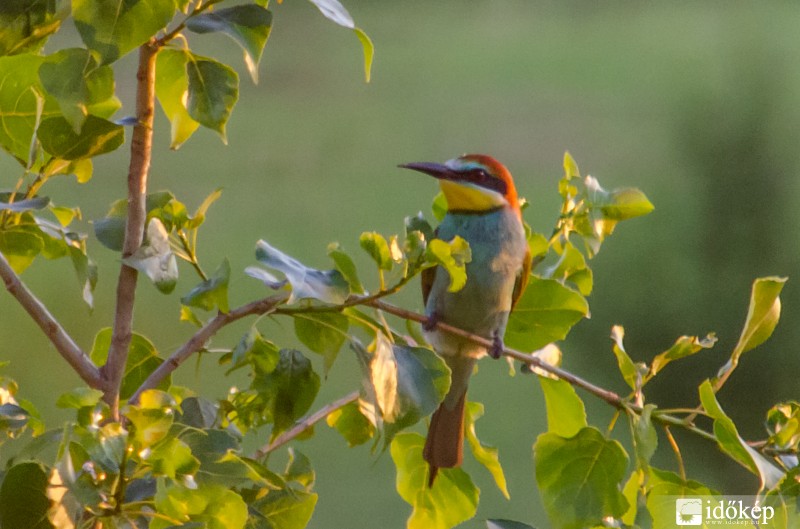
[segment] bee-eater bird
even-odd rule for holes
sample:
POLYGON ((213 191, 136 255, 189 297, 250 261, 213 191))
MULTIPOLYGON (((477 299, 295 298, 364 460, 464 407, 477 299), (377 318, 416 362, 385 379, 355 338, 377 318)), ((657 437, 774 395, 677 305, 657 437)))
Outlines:
POLYGON ((491 156, 470 154, 443 163, 410 163, 399 166, 427 174, 437 179, 447 202, 447 213, 436 231, 436 238, 449 241, 458 235, 468 242, 471 250, 471 260, 466 265, 467 281, 463 288, 455 292, 449 292, 450 279, 446 270, 438 266, 424 270, 422 274, 422 289, 428 323, 423 328, 426 338, 440 356, 445 360, 451 371, 451 386, 443 401, 432 416, 423 455, 430 467, 429 486, 433 485, 438 469, 460 466, 463 457, 464 411, 467 388, 476 360, 488 354, 498 359, 504 348, 503 337, 510 312, 526 286, 530 271, 531 259, 524 231, 517 193, 510 172, 491 156), (464 338, 438 330, 437 322, 443 322, 491 340, 494 345, 489 349, 464 338))

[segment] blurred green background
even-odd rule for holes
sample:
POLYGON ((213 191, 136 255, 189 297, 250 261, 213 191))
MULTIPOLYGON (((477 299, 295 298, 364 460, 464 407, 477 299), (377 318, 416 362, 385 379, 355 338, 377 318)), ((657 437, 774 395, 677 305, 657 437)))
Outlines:
MULTIPOLYGON (((719 398, 748 440, 762 437, 764 413, 775 401, 798 398, 800 290, 793 278, 798 267, 798 191, 800 102, 800 4, 785 2, 475 2, 347 1, 346 6, 377 47, 371 84, 363 83, 360 46, 354 36, 322 18, 310 3, 295 1, 274 4, 275 25, 263 59, 259 86, 241 75, 241 98, 228 127, 229 146, 204 129, 177 152, 168 151, 168 123, 159 114, 150 189, 170 189, 192 208, 220 184, 225 188, 200 235, 200 259, 212 271, 226 255, 233 265, 232 304, 239 304, 264 293, 261 286, 240 272, 254 262, 253 247, 259 237, 313 266, 329 267, 324 248, 334 239, 356 254, 361 231, 401 232, 404 216, 428 209, 437 188, 432 181, 394 167, 408 161, 441 161, 469 151, 493 154, 512 170, 520 193, 532 203, 525 216, 536 230, 549 233, 558 212, 557 182, 565 149, 607 188, 630 185, 643 189, 657 208, 650 216, 623 224, 594 261, 595 290, 591 298, 592 319, 581 322, 563 345, 565 367, 597 383, 625 392, 607 337, 613 323, 626 326, 626 347, 634 360, 648 361, 682 334, 718 333, 718 347, 669 368, 652 383, 650 399, 662 406, 694 406, 697 384, 715 373, 737 340, 754 277, 773 274, 791 276, 783 295, 783 321, 769 342, 747 355, 719 398)), ((487 415, 477 425, 485 443, 499 446, 513 501, 504 500, 485 471, 468 458, 466 465, 483 491, 478 517, 464 527, 480 527, 486 517, 505 517, 546 527, 533 475, 531 445, 546 423, 541 395, 533 377, 509 377, 504 363, 483 362, 471 389, 471 399, 485 401, 487 415)), ((311 527, 402 527, 410 510, 394 492, 394 471, 389 454, 372 455, 367 447, 352 449, 323 423, 312 440, 296 444, 316 465, 320 498, 311 527)), ((80 383, 9 296, 0 294, 0 356, 13 362, 5 371, 19 381, 22 394, 38 403, 52 427, 67 417, 52 405, 56 396, 80 383)), ((87 350, 98 327, 111 325, 118 257, 91 239, 90 251, 101 267, 95 311, 87 313, 68 262, 36 262, 24 277, 87 350)), ((94 180, 79 188, 69 177, 51 182, 48 193, 59 204, 81 206, 86 221, 103 216, 110 202, 123 196, 127 161, 125 149, 96 160, 94 180)), ((179 296, 164 297, 145 281, 139 285, 136 325, 166 356, 193 331, 188 324, 177 324, 179 296)), ((677 432, 691 475, 729 493, 752 494, 758 481, 720 455, 715 446, 677 432)), ((213 357, 183 366, 178 382, 202 387, 211 398, 246 380, 224 378, 213 357)), ((353 389, 360 375, 349 351, 343 350, 320 394, 317 406, 353 389)), ((201 51, 225 58, 243 72, 239 49, 222 37, 194 38, 201 51)), ((132 113, 133 58, 127 57, 115 66, 124 115, 132 113)), ((290 321, 262 321, 262 332, 285 345, 293 344, 290 321)), ((591 422, 604 429, 612 413, 608 408, 586 396, 591 422)), ((21 171, 7 156, 0 161, 1 187, 10 187, 21 171)), ((212 345, 232 346, 251 321, 222 332, 212 345)), ((675 460, 662 437, 656 465, 675 470, 675 460)), ((406 307, 422 310, 416 287, 395 300, 406 307)), ((186 293, 196 281, 186 266, 177 293, 186 293)), ((58 42, 77 42, 67 27, 58 42)), ((616 432, 626 439, 624 424, 616 432)))

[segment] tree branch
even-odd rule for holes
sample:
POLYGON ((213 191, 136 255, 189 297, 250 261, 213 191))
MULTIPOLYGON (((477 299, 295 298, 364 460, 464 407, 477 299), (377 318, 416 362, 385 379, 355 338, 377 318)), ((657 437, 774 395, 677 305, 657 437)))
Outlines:
POLYGON ((56 320, 44 305, 25 285, 11 267, 4 255, 0 252, 0 274, 8 291, 28 313, 32 319, 40 328, 56 349, 82 379, 91 387, 97 389, 105 389, 105 384, 100 371, 86 354, 56 320))
POLYGON ((288 298, 288 293, 283 293, 255 301, 234 309, 226 313, 219 313, 196 332, 192 337, 157 368, 153 371, 130 398, 129 401, 133 403, 137 402, 142 392, 156 387, 169 375, 174 371, 189 357, 202 349, 209 339, 225 326, 233 322, 250 315, 261 315, 271 312, 288 298))
MULTIPOLYGON (((530 366, 539 368, 564 380, 574 386, 582 389, 597 397, 620 410, 633 412, 640 415, 644 411, 642 407, 630 402, 616 393, 598 386, 570 372, 549 364, 530 354, 505 347, 503 351, 503 355, 517 360, 530 366)), ((662 424, 681 427, 709 440, 716 441, 714 435, 696 426, 689 421, 665 414, 654 414, 651 419, 662 424)), ((395 306, 380 300, 370 300, 366 304, 375 308, 402 318, 427 324, 428 318, 424 315, 395 306)), ((444 331, 464 338, 489 348, 493 346, 492 341, 483 337, 441 322, 436 322, 436 327, 444 331)))
POLYGON ((334 411, 358 400, 359 396, 359 391, 354 391, 343 397, 324 406, 314 413, 301 420, 292 427, 281 434, 269 444, 262 447, 255 452, 254 458, 259 459, 287 443, 295 438, 310 428, 315 424, 325 418, 334 411))
MULTIPOLYGON (((146 205, 147 179, 151 158, 154 111, 155 103, 155 71, 156 59, 159 48, 152 40, 139 48, 139 64, 137 72, 136 113, 137 122, 133 130, 131 146, 131 156, 128 175, 127 216, 122 255, 123 259, 133 255, 142 244, 146 218, 146 205)), ((114 418, 119 419, 119 393, 132 335, 132 328, 136 286, 138 274, 135 269, 123 263, 120 268, 117 287, 115 316, 107 363, 102 367, 102 372, 107 382, 107 388, 104 400, 109 404, 114 418)))

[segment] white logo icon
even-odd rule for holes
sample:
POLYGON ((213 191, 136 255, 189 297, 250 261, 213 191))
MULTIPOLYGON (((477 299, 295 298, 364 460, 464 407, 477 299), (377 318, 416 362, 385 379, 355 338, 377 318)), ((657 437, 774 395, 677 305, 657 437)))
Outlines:
POLYGON ((702 500, 698 498, 681 498, 676 500, 676 524, 680 526, 698 526, 702 525, 702 500))

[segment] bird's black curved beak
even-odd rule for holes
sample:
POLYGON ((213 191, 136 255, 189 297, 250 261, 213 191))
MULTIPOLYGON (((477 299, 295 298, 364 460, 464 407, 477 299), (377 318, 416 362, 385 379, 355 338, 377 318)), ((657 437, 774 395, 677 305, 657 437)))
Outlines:
POLYGON ((458 173, 443 164, 431 162, 411 162, 413 163, 401 164, 397 167, 418 171, 438 179, 450 180, 454 180, 458 179, 458 173))

